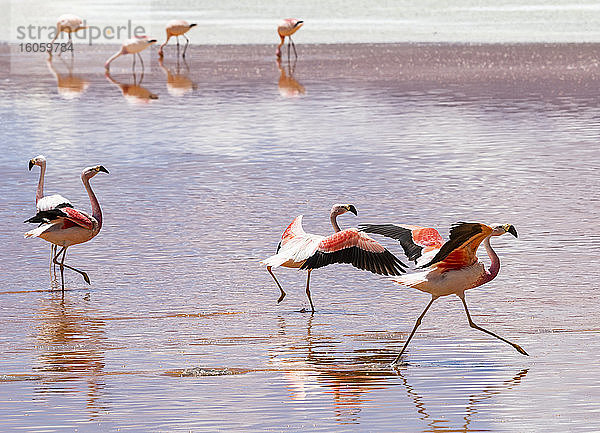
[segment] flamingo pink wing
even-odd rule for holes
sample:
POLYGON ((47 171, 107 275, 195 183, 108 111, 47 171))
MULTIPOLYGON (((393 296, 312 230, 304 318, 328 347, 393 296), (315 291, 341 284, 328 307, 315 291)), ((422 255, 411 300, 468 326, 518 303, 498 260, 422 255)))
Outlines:
POLYGON ((376 241, 364 233, 354 228, 350 228, 333 234, 323 239, 319 244, 315 252, 303 265, 300 269, 313 269, 335 263, 348 263, 360 269, 368 270, 374 273, 386 275, 400 275, 403 271, 403 263, 376 241))
POLYGON ((63 208, 62 210, 64 214, 66 214, 65 218, 74 223, 80 226, 91 230, 93 227, 93 223, 89 217, 73 208, 63 208))

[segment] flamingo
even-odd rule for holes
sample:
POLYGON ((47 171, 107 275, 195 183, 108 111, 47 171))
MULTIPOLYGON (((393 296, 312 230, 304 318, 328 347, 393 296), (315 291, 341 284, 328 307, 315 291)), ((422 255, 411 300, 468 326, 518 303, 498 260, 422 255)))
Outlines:
MULTIPOLYGON (((47 211, 64 207, 72 207, 72 206, 69 200, 58 194, 48 196, 44 196, 44 183, 46 167, 46 157, 43 155, 39 155, 29 160, 28 165, 30 172, 35 165, 40 166, 40 175, 36 192, 36 211, 39 212, 47 211)), ((52 264, 52 259, 56 251, 56 245, 51 245, 51 259, 50 268, 52 264)))
POLYGON ((294 50, 295 56, 297 56, 295 45, 291 37, 299 28, 303 26, 304 21, 292 18, 288 18, 283 20, 277 27, 278 34, 280 38, 280 42, 277 48, 276 53, 276 57, 281 57, 281 47, 283 46, 286 35, 288 38, 288 59, 290 55, 290 42, 294 50))
POLYGON ((310 303, 312 314, 315 311, 309 288, 311 270, 335 263, 349 263, 357 268, 379 274, 394 276, 400 275, 406 265, 399 260, 381 245, 364 233, 354 228, 341 230, 337 223, 337 216, 350 212, 357 215, 355 206, 348 204, 335 204, 332 208, 330 214, 330 220, 335 233, 327 237, 306 233, 302 227, 303 214, 296 217, 283 233, 276 254, 262 261, 275 281, 281 293, 277 302, 280 303, 287 296, 271 269, 280 266, 307 270, 306 294, 310 303))
MULTIPOLYGON (((73 43, 72 42, 72 33, 81 30, 89 28, 83 25, 83 21, 80 17, 73 14, 64 14, 59 16, 57 22, 55 35, 51 42, 53 44, 61 32, 65 32, 68 34, 69 42, 73 43)), ((50 54, 53 52, 50 50, 50 54)))
POLYGON ((155 39, 149 39, 148 36, 139 36, 134 38, 128 39, 123 42, 121 49, 107 60, 104 66, 107 71, 110 67, 110 63, 120 56, 122 55, 131 54, 133 55, 133 67, 135 67, 135 55, 137 54, 142 64, 142 68, 144 67, 142 58, 139 53, 145 49, 152 44, 158 41, 155 39))
POLYGON ((401 351, 392 363, 396 364, 404 352, 426 313, 434 301, 440 297, 455 294, 462 300, 470 327, 482 331, 511 345, 520 353, 528 356, 527 352, 520 346, 501 337, 475 324, 470 315, 465 298, 465 291, 482 285, 494 279, 498 274, 500 267, 500 260, 490 244, 490 238, 508 233, 518 238, 516 228, 510 224, 490 226, 482 223, 458 222, 451 227, 448 241, 442 244, 442 236, 433 228, 395 224, 375 225, 362 225, 358 228, 364 232, 381 234, 398 240, 403 248, 408 258, 426 270, 392 279, 395 283, 414 288, 432 295, 432 299, 417 320, 413 329, 401 351), (477 250, 482 242, 491 261, 489 271, 476 256, 477 250))
POLYGON ((65 267, 81 274, 86 283, 90 284, 90 279, 85 272, 64 264, 67 247, 89 241, 98 234, 102 226, 102 214, 100 206, 89 182, 91 178, 100 172, 108 173, 108 170, 101 165, 85 168, 80 176, 90 199, 92 210, 91 216, 85 212, 75 209, 71 206, 38 211, 36 215, 24 222, 41 223, 38 227, 25 233, 25 238, 38 237, 63 248, 53 257, 53 263, 60 265, 62 288, 64 293, 64 271, 65 267), (62 255, 59 263, 57 258, 62 255))
POLYGON ((184 20, 172 20, 167 23, 166 28, 166 33, 167 37, 164 43, 160 47, 158 53, 160 57, 163 57, 163 49, 167 44, 171 36, 175 36, 177 39, 177 47, 179 53, 179 36, 183 36, 186 40, 186 44, 183 51, 182 57, 185 58, 185 54, 190 41, 185 34, 194 26, 198 25, 194 23, 190 24, 184 20))

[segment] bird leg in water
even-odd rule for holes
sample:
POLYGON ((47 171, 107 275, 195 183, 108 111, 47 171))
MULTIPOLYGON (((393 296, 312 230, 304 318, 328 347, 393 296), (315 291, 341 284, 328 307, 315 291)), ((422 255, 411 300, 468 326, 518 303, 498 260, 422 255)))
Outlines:
POLYGON ((311 312, 314 313, 315 311, 313 303, 311 297, 310 288, 309 290, 309 285, 311 269, 309 269, 307 273, 307 277, 306 292, 307 295, 311 306, 311 312))
POLYGON ((461 297, 459 294, 459 296, 464 306, 465 310, 469 323, 470 327, 477 329, 490 335, 513 346, 518 352, 524 355, 529 356, 527 352, 517 344, 511 342, 501 337, 496 334, 481 327, 477 325, 473 322, 468 309, 465 298, 464 292, 461 297))
POLYGON ((294 51, 295 57, 296 58, 297 58, 297 54, 296 50, 295 45, 291 37, 292 36, 288 36, 289 40, 288 45, 288 59, 290 55, 289 48, 290 42, 294 51))
POLYGON ((142 68, 142 71, 144 71, 144 65, 142 57, 140 53, 137 53, 138 56, 140 60, 142 68))
POLYGON ((186 39, 186 43, 183 52, 182 57, 185 58, 186 51, 190 42, 189 38, 184 34, 182 36, 186 39))
POLYGON ((431 300, 417 320, 413 329, 407 340, 404 345, 401 351, 391 364, 393 365, 397 364, 397 363, 407 347, 413 336, 417 328, 420 326, 422 319, 432 304, 432 303, 438 298, 433 296, 431 300))
POLYGON ((267 269, 275 281, 277 285, 280 290, 281 294, 278 300, 277 299, 277 303, 279 303, 285 298, 286 294, 282 288, 280 284, 275 276, 272 271, 272 267, 271 266, 267 266, 267 269))
POLYGON ((82 271, 70 266, 64 264, 64 262, 66 254, 66 248, 68 247, 63 247, 59 253, 55 256, 54 260, 55 264, 58 257, 62 252, 62 256, 60 264, 59 262, 61 273, 62 289, 64 292, 64 268, 67 268, 72 270, 82 275, 82 276, 87 284, 91 284, 90 280, 86 272, 82 271))

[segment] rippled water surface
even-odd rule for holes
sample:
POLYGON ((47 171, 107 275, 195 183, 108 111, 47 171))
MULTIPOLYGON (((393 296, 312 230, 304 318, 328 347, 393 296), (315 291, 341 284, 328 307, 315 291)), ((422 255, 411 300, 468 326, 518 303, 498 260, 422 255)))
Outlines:
MULTIPOLYGON (((339 431, 597 431, 600 425, 598 281, 599 77, 592 62, 569 47, 555 47, 544 70, 535 60, 487 66, 480 58, 504 58, 519 47, 445 47, 391 46, 302 47, 297 64, 275 64, 272 47, 193 48, 186 65, 168 54, 163 65, 147 58, 144 76, 130 74, 130 59, 119 59, 107 78, 100 65, 115 47, 47 62, 43 56, 2 55, 0 186, 0 243, 3 252, 0 272, 0 430, 63 431, 77 430, 166 431, 262 430, 339 431), (393 285, 384 278, 340 264, 313 271, 311 284, 316 314, 303 313, 305 273, 284 268, 276 271, 289 296, 277 306, 278 289, 259 261, 274 252, 283 228, 300 213, 307 232, 330 233, 328 211, 334 202, 354 203, 359 214, 339 217, 342 228, 368 222, 400 222, 436 226, 445 236, 451 223, 462 220, 514 224, 521 236, 493 240, 503 266, 497 279, 467 294, 474 321, 523 346, 531 356, 524 357, 503 343, 469 328, 458 298, 438 299, 422 323, 399 369, 389 367, 429 296, 393 285), (65 296, 49 280, 49 245, 40 239, 23 239, 23 220, 33 215, 38 169, 27 172, 27 160, 41 152, 48 157, 46 193, 59 192, 85 211, 90 205, 78 176, 85 165, 102 164, 111 172, 91 180, 104 211, 104 227, 94 241, 70 248, 66 263, 87 270, 93 284, 88 287, 77 274, 68 273, 65 296)), ((400 256, 400 247, 392 241, 381 240, 400 256)))

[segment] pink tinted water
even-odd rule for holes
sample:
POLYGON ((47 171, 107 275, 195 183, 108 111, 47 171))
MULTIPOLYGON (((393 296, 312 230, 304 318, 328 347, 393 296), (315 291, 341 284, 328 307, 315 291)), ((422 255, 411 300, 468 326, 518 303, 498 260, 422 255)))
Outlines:
MULTIPOLYGON (((61 92, 42 57, 4 57, 4 76, 0 83, 3 151, 0 155, 0 243, 4 252, 0 269, 0 425, 2 430, 245 431, 293 429, 303 431, 580 431, 597 430, 600 410, 597 273, 598 251, 598 91, 596 74, 568 61, 549 64, 559 71, 548 75, 534 61, 517 76, 502 76, 500 68, 523 68, 523 61, 496 64, 480 81, 473 78, 482 57, 503 58, 503 52, 525 48, 440 46, 436 56, 426 57, 434 47, 396 46, 303 47, 290 80, 288 68, 283 81, 269 47, 194 48, 183 74, 193 86, 176 93, 155 59, 148 62, 141 86, 159 98, 150 101, 127 95, 96 68, 112 51, 78 54, 71 74, 89 82, 84 91, 71 99, 61 92), (396 371, 389 367, 429 297, 394 285, 383 278, 342 265, 316 270, 311 279, 316 315, 305 314, 304 273, 285 269, 276 271, 289 296, 277 306, 279 291, 258 260, 273 253, 285 225, 302 212, 306 231, 329 234, 328 210, 333 202, 353 203, 359 213, 338 218, 342 227, 371 222, 401 222, 437 226, 443 233, 456 220, 513 223, 521 236, 493 240, 503 265, 496 280, 467 294, 474 321, 523 346, 532 356, 524 357, 509 346, 469 328, 459 299, 443 298, 433 305, 407 352, 405 365, 396 371), (48 269, 49 246, 41 240, 23 240, 24 220, 33 214, 38 171, 27 172, 27 160, 42 152, 48 157, 47 193, 59 192, 85 210, 90 206, 78 176, 83 167, 101 163, 111 172, 91 180, 104 212, 104 226, 96 240, 70 249, 67 262, 90 273, 91 287, 75 274, 67 274, 67 293, 52 290, 48 269), (571 64, 582 76, 567 75, 571 64), (381 59, 380 67, 363 59, 381 59)), ((114 79, 132 87, 129 58, 112 71, 114 79)), ((573 47, 557 46, 551 59, 579 58, 573 47)), ((399 256, 400 248, 393 241, 381 240, 399 256)), ((55 59, 55 67, 66 73, 68 63, 55 59)), ((164 63, 176 71, 176 60, 168 56, 164 63)))

